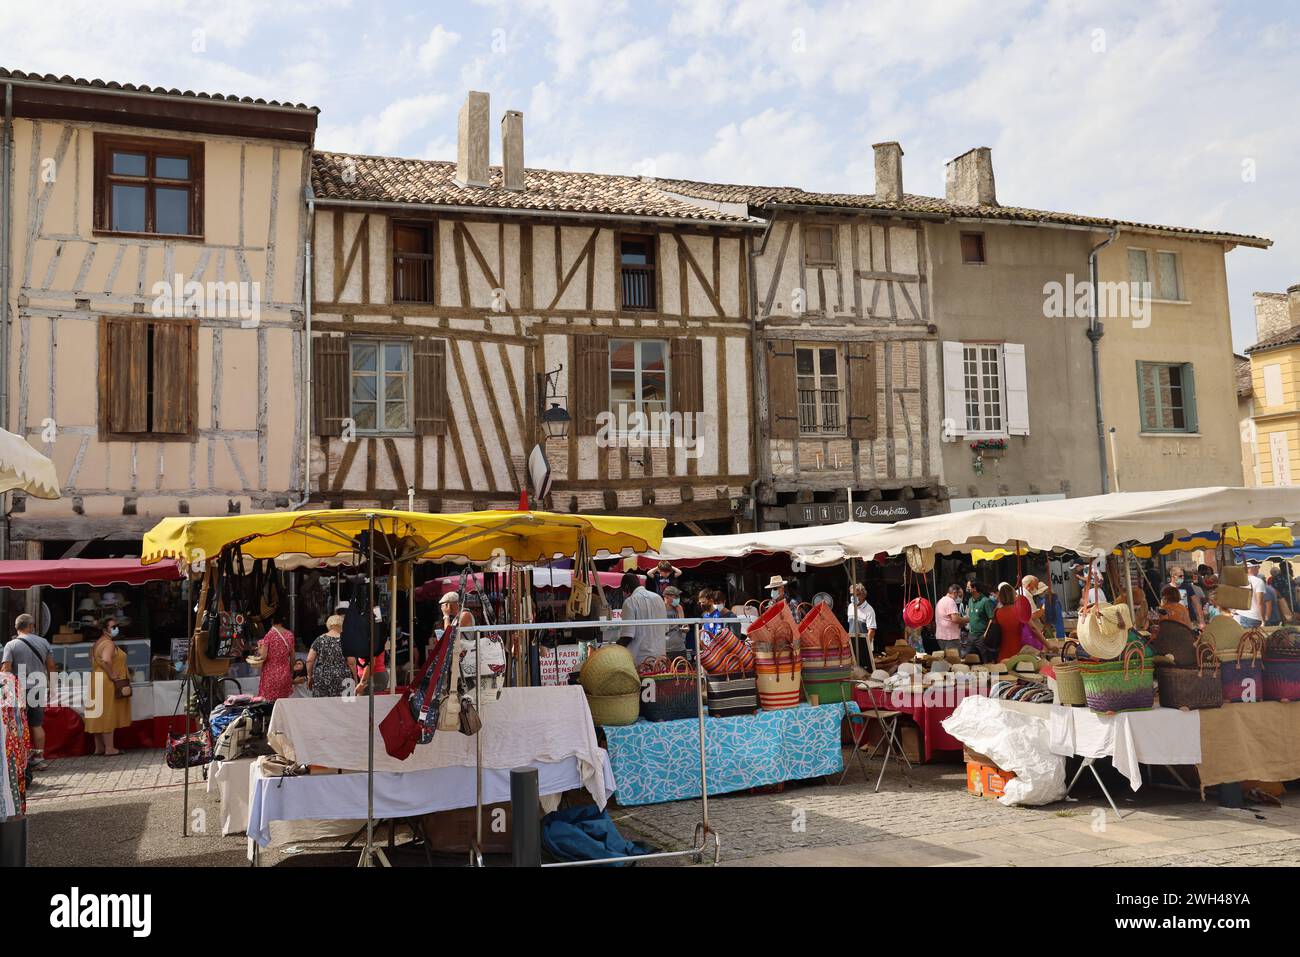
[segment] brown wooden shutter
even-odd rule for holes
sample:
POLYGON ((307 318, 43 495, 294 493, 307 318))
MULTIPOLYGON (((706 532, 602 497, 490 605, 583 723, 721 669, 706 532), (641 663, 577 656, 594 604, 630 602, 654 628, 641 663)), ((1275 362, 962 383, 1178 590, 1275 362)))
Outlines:
POLYGON ((173 435, 188 435, 193 433, 195 424, 195 407, 197 402, 196 347, 197 324, 194 320, 169 319, 153 322, 153 363, 152 432, 173 435))
POLYGON ((147 390, 148 386, 148 323, 140 320, 104 317, 101 321, 99 376, 100 380, 100 429, 109 434, 144 433, 148 430, 147 390))
POLYGON ((419 337, 414 340, 413 347, 414 431, 420 435, 445 435, 448 427, 447 358, 447 341, 441 338, 419 337))
POLYGON ((877 437, 877 383, 876 346, 874 342, 859 342, 849 342, 846 349, 847 367, 847 384, 848 434, 850 438, 872 440, 877 437))
POLYGON ((601 413, 609 410, 609 340, 605 335, 574 335, 575 368, 572 372, 572 418, 577 435, 592 435, 598 430, 597 418, 601 413))
POLYGON ((770 436, 774 438, 798 438, 799 427, 796 386, 795 343, 785 341, 769 341, 767 366, 770 430, 770 436))
POLYGON ((685 413, 703 413, 702 344, 700 339, 674 338, 671 342, 671 358, 670 375, 672 386, 671 411, 685 413))
POLYGON ((323 436, 339 436, 342 432, 344 419, 350 416, 349 391, 349 345, 347 336, 322 335, 314 338, 312 344, 313 377, 314 433, 323 436))

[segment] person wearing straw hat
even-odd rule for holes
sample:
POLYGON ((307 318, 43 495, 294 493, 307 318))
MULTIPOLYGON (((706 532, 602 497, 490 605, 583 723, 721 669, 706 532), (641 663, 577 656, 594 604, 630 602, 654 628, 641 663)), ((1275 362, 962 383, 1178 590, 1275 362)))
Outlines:
POLYGON ((801 618, 796 601, 787 595, 787 588, 791 583, 778 575, 773 575, 767 584, 766 589, 772 601, 783 601, 790 606, 790 610, 797 623, 801 618))

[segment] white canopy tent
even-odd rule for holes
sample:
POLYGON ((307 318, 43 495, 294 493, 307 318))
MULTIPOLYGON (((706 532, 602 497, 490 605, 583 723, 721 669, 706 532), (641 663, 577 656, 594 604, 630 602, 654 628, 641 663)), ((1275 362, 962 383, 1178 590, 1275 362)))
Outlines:
POLYGON ((60 489, 56 469, 52 461, 40 453, 21 437, 0 428, 0 492, 18 490, 41 499, 59 499, 60 489))
POLYGON ((655 556, 670 561, 740 558, 755 554, 788 554, 808 565, 825 566, 838 564, 850 557, 860 557, 847 553, 842 543, 862 529, 876 527, 856 522, 846 522, 832 525, 801 527, 771 531, 708 536, 665 537, 655 556))
POLYGON ((868 557, 882 552, 895 556, 911 545, 933 549, 939 554, 1019 544, 1038 551, 1061 549, 1095 557, 1105 556, 1121 545, 1156 542, 1167 536, 1219 530, 1236 524, 1261 526, 1300 520, 1300 488, 1272 487, 1250 488, 1212 487, 1162 491, 1115 493, 1081 498, 1035 502, 911 519, 887 526, 857 525, 839 544, 847 556, 868 557))

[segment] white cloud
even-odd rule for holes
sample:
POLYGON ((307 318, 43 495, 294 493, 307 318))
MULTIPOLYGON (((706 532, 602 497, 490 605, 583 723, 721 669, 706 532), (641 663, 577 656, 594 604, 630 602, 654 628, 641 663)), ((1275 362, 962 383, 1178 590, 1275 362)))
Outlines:
POLYGON ((440 24, 436 24, 430 32, 427 38, 420 46, 417 55, 420 66, 427 71, 434 69, 453 48, 457 46, 461 39, 460 34, 446 29, 440 24))
POLYGON ((324 149, 383 155, 398 152, 414 135, 427 129, 435 120, 447 122, 449 99, 446 95, 434 93, 403 98, 390 103, 378 113, 364 118, 357 123, 337 126, 322 122, 317 137, 318 145, 324 149))
POLYGON ((664 57, 663 46, 657 38, 647 37, 628 44, 606 56, 593 60, 590 67, 590 88, 593 93, 608 100, 615 101, 633 97, 644 98, 654 89, 654 70, 664 57))

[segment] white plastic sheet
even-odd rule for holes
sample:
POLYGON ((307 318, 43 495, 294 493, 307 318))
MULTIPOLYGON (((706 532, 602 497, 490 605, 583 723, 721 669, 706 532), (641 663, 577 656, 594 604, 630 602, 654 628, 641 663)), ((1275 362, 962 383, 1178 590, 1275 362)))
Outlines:
POLYGON ((1066 794, 1065 759, 1051 752, 1049 706, 1008 707, 1008 703, 980 696, 971 696, 964 699, 951 716, 942 722, 943 728, 969 748, 991 758, 999 767, 1017 775, 1007 782, 1004 796, 997 800, 1005 805, 1043 805, 1062 800, 1066 794))

